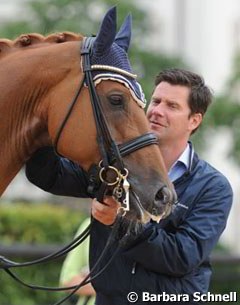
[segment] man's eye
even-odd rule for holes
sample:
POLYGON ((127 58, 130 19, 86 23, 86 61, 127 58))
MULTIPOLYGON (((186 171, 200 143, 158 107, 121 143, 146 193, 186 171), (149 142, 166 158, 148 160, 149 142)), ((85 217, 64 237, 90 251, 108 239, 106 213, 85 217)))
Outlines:
POLYGON ((175 104, 169 103, 168 106, 173 109, 176 109, 177 107, 177 105, 175 104))

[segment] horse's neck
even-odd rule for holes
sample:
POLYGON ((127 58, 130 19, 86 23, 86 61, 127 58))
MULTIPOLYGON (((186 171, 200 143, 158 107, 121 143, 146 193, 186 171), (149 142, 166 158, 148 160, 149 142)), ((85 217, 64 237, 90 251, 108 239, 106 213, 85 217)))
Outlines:
MULTIPOLYGON (((26 64, 30 65, 31 70, 25 71, 23 65, 19 64, 24 58, 16 60, 13 65, 14 56, 12 56, 9 64, 6 59, 1 60, 0 71, 0 140, 1 138, 0 153, 1 158, 0 167, 0 196, 11 181, 21 168, 26 161, 36 149, 44 145, 44 136, 46 132, 46 126, 47 114, 41 109, 44 109, 45 98, 51 86, 44 78, 44 72, 46 69, 39 64, 33 54, 33 60, 26 60, 26 64), (14 66, 16 67, 14 71, 14 66)), ((50 66, 45 68, 51 69, 50 66)))
MULTIPOLYGON (((73 80, 79 73, 79 43, 70 42, 65 44, 53 45, 14 52, 8 56, 2 57, 0 68, 0 137, 1 141, 0 150, 1 159, 0 166, 0 192, 1 194, 26 161, 37 148, 44 146, 45 142, 48 116, 48 108, 53 109, 51 101, 58 103, 61 98, 69 93, 73 95, 73 80), (68 78, 68 85, 64 84, 68 78)), ((56 103, 54 107, 54 112, 58 108, 56 103)))
POLYGON ((4 120, 1 120, 0 125, 0 140, 1 138, 0 153, 1 158, 0 167, 0 194, 4 193, 3 192, 14 177, 18 172, 29 157, 37 148, 41 146, 41 136, 44 132, 44 127, 39 119, 31 114, 31 111, 27 111, 24 115, 24 107, 20 107, 19 105, 15 105, 15 107, 10 103, 0 103, 0 113, 4 116, 4 120))

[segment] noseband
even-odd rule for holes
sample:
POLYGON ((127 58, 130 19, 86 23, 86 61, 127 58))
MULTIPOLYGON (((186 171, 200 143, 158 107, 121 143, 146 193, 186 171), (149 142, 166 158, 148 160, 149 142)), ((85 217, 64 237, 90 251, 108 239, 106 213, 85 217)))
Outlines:
POLYGON ((92 107, 94 116, 97 133, 97 141, 102 159, 98 166, 98 170, 94 169, 94 174, 90 173, 90 183, 89 192, 94 190, 98 201, 102 201, 107 188, 112 188, 114 185, 113 195, 119 200, 121 200, 122 207, 125 212, 129 210, 128 190, 130 185, 127 180, 128 172, 124 165, 123 157, 137 150, 150 145, 158 143, 157 137, 152 133, 146 133, 125 143, 118 145, 116 144, 111 135, 95 86, 93 79, 92 72, 96 70, 105 70, 117 73, 130 78, 136 78, 136 75, 124 70, 115 67, 102 65, 91 65, 90 57, 94 40, 94 37, 86 37, 83 42, 81 49, 82 63, 84 75, 80 86, 59 129, 54 142, 55 151, 57 152, 57 147, 59 139, 67 121, 80 94, 84 84, 88 87, 92 107), (109 173, 115 177, 115 181, 108 181, 106 177, 109 173), (100 181, 100 188, 98 182, 98 188, 96 193, 96 180, 100 181), (123 195, 123 189, 125 193, 124 199, 122 199, 123 195))

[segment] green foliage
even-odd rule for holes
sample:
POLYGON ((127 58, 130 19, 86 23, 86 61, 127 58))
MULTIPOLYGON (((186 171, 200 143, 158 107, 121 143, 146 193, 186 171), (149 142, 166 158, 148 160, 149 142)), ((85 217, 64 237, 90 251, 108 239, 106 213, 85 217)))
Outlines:
MULTIPOLYGON (((240 267, 238 263, 232 264, 234 263, 215 263, 213 266, 213 276, 211 281, 210 288, 211 293, 221 294, 225 294, 231 292, 237 292, 238 297, 240 293, 240 288, 239 284, 240 278, 240 267)), ((225 304, 223 303, 217 303, 220 304, 225 304)))
POLYGON ((154 80, 156 75, 163 69, 173 67, 185 67, 186 65, 179 58, 175 57, 171 57, 171 58, 166 55, 157 53, 152 51, 152 52, 147 51, 140 49, 134 48, 130 49, 129 56, 134 70, 138 75, 145 94, 148 101, 149 101, 154 87, 154 80))
MULTIPOLYGON (((232 255, 228 247, 225 246, 219 242, 216 246, 213 252, 213 256, 218 257, 218 260, 213 260, 212 267, 213 272, 209 291, 212 293, 221 294, 225 294, 231 291, 235 292, 240 293, 239 281, 240 279, 240 267, 238 262, 231 259, 232 255), (222 258, 222 260, 219 259, 222 258)), ((224 304, 223 302, 218 304, 224 304)))
MULTIPOLYGON (((147 17, 143 10, 136 8, 136 4, 130 2, 126 0, 117 1, 107 0, 94 1, 82 0, 29 0, 27 3, 27 7, 28 15, 27 13, 22 24, 27 24, 27 27, 21 28, 21 24, 18 20, 7 24, 1 28, 0 33, 3 35, 8 32, 9 27, 14 28, 16 33, 22 30, 26 30, 28 32, 36 31, 43 34, 58 31, 69 31, 80 32, 87 35, 96 34, 100 22, 106 10, 116 4, 118 8, 118 14, 119 24, 121 23, 129 12, 134 12, 134 36, 138 36, 137 34, 141 35, 147 28, 147 23, 146 21, 147 17)), ((13 31, 10 31, 10 38, 14 37, 13 31)))
POLYGON ((0 228, 1 242, 9 244, 16 241, 26 243, 36 244, 57 243, 63 243, 69 241, 72 237, 77 229, 84 216, 81 212, 75 213, 68 209, 62 206, 57 206, 46 204, 29 204, 20 203, 16 204, 1 204, 0 223, 0 228))
POLYGON ((19 21, 12 22, 2 26, 0 29, 0 37, 8 38, 9 39, 13 39, 15 38, 23 33, 34 32, 35 30, 33 26, 31 30, 29 28, 29 24, 27 21, 23 21, 19 20, 19 21))
MULTIPOLYGON (((81 222, 86 217, 79 211, 71 210, 62 206, 57 206, 45 203, 43 204, 32 204, 16 203, 14 204, 1 204, 0 223, 1 245, 18 243, 29 244, 57 244, 61 245, 66 244, 72 240, 81 222)), ((2 269, 0 275, 1 288, 0 291, 0 304, 6 304, 17 305, 52 304, 62 297, 62 293, 56 292, 48 292, 32 290, 22 286, 9 277, 2 269)), ((62 263, 61 259, 49 263, 41 264, 36 266, 14 269, 18 276, 27 283, 45 286, 57 287, 62 263)), ((10 258, 17 261, 25 261, 30 259, 18 257, 16 253, 16 257, 10 258)))
POLYGON ((209 113, 208 120, 208 125, 220 131, 219 127, 224 126, 230 128, 234 139, 233 146, 231 154, 239 164, 240 162, 240 104, 237 100, 233 100, 230 96, 226 95, 225 96, 221 96, 217 98, 216 102, 209 113))
POLYGON ((222 102, 225 106, 224 111, 225 115, 224 116, 225 120, 223 122, 231 128, 234 140, 234 146, 233 144, 232 154, 235 158, 235 159, 240 165, 240 52, 238 51, 235 56, 233 64, 233 70, 226 90, 225 95, 222 99, 222 102))
MULTIPOLYGON (((214 133, 221 132, 221 127, 226 127, 230 129, 233 137, 233 146, 231 149, 230 153, 239 164, 240 162, 240 92, 239 88, 240 82, 240 54, 234 59, 234 68, 231 76, 229 81, 223 94, 216 97, 209 109, 204 119, 204 123, 200 129, 201 132, 196 134, 195 141, 199 144, 204 144, 204 139, 206 135, 210 133, 214 136, 214 133)), ((223 138, 223 145, 226 145, 226 142, 223 138)))
MULTIPOLYGON (((211 132, 221 132, 221 127, 226 127, 230 129, 232 134, 233 140, 233 147, 231 147, 230 155, 234 157, 235 161, 240 165, 240 53, 237 53, 234 59, 233 65, 233 69, 228 82, 227 82, 225 90, 223 94, 216 97, 207 114, 205 118, 204 126, 202 128, 202 132, 198 138, 198 139, 203 139, 205 134, 210 131, 211 132)), ((226 145, 226 143, 223 138, 223 145, 226 145)))
MULTIPOLYGON (((59 292, 49 292, 29 289, 14 281, 8 274, 1 270, 0 273, 1 290, 0 291, 0 304, 5 305, 23 305, 37 305, 35 304, 44 305, 53 304, 57 301, 63 297, 63 293, 59 292)), ((19 268, 13 271, 24 281, 29 284, 40 285, 45 286, 58 287, 59 277, 59 273, 61 269, 62 261, 51 262, 51 263, 38 266, 34 266, 23 268, 19 268)), ((19 261, 18 257, 13 259, 19 261)))

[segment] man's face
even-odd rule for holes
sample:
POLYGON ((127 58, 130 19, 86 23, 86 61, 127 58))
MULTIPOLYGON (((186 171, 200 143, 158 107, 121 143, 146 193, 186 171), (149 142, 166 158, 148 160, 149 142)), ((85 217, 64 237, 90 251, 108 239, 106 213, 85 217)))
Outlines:
POLYGON ((173 141, 177 143, 180 141, 187 141, 189 138, 191 133, 201 122, 202 118, 202 114, 194 114, 190 116, 190 109, 188 103, 188 101, 190 90, 188 87, 180 85, 172 85, 166 82, 161 82, 155 89, 152 96, 150 104, 147 111, 147 117, 149 121, 151 131, 157 134, 160 140, 160 143, 170 143, 173 141))

